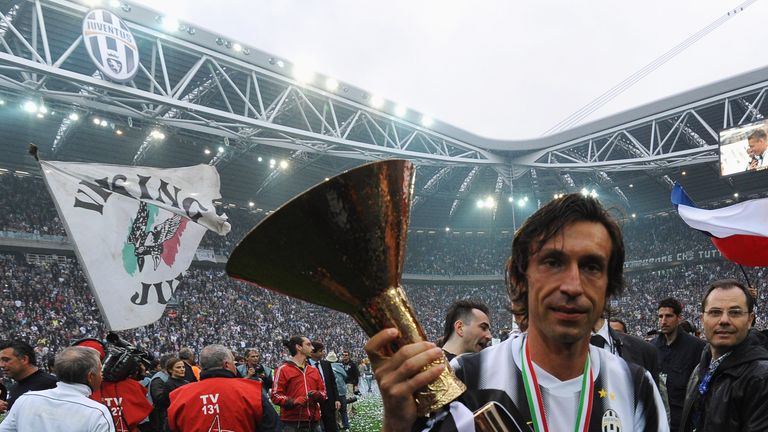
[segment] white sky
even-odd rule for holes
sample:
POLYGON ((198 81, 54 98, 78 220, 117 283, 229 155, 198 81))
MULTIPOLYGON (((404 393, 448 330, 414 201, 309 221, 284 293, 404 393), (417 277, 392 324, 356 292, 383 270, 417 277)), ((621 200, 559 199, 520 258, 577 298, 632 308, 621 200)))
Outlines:
MULTIPOLYGON (((479 1, 435 0, 219 0, 215 3, 201 0, 133 0, 141 4, 244 44, 289 60, 312 64, 317 72, 328 75, 485 138, 517 139, 538 137, 555 124, 698 31, 741 4, 742 0, 711 1, 693 0, 646 0, 629 2, 610 0, 483 0, 479 1)), ((757 1, 587 119, 592 120, 768 65, 768 0, 757 1)))

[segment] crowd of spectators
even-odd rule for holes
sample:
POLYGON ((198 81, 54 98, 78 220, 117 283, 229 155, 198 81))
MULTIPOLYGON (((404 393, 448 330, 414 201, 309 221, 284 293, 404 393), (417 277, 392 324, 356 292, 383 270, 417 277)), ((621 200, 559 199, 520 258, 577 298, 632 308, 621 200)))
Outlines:
MULTIPOLYGON (((222 343, 240 352, 253 347, 260 349, 265 365, 276 366, 285 355, 280 341, 291 334, 302 334, 323 342, 329 350, 350 349, 359 360, 367 337, 349 316, 296 300, 227 278, 221 267, 194 264, 176 294, 172 312, 150 326, 120 333, 122 337, 157 354, 176 352, 184 345, 198 349, 210 343, 222 343)), ((426 230, 410 234, 405 267, 406 273, 436 276, 432 282, 406 284, 405 288, 421 323, 432 341, 441 335, 445 310, 451 302, 460 298, 480 300, 489 305, 494 336, 501 330, 512 326, 512 315, 507 311, 508 299, 500 275, 509 252, 512 234, 488 232, 468 234, 426 230), (495 283, 458 283, 449 281, 455 275, 490 275, 498 277, 495 283)), ((34 343, 43 363, 62 347, 77 339, 87 336, 104 337, 105 329, 80 267, 73 258, 65 263, 29 263, 23 253, 0 252, 0 338, 17 336, 34 343)), ((656 327, 656 307, 659 299, 672 295, 685 304, 684 315, 699 329, 699 301, 707 282, 726 277, 742 278, 739 268, 719 258, 706 261, 694 260, 633 269, 626 274, 627 285, 623 295, 611 304, 612 314, 625 320, 630 333, 643 335, 656 327)), ((44 235, 65 235, 52 203, 39 179, 0 174, 0 201, 6 210, 0 218, 0 230, 44 235)), ((625 222, 624 229, 628 260, 651 258, 678 250, 700 250, 712 248, 707 238, 686 228, 673 214, 625 222)), ((230 208, 226 210, 234 229, 227 237, 208 234, 201 246, 225 255, 262 216, 244 209, 230 208)), ((747 269, 751 282, 759 286, 759 306, 768 298, 760 283, 768 277, 768 269, 747 269)), ((758 306, 758 327, 765 327, 766 313, 758 306)))

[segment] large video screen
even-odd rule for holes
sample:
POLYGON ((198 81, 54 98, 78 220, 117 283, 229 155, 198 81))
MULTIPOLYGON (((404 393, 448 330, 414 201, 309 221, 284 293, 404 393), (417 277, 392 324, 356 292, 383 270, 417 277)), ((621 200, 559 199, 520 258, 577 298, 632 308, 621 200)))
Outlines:
POLYGON ((736 174, 768 169, 768 121, 760 119, 760 121, 720 131, 719 138, 720 162, 720 176, 728 176, 736 174))

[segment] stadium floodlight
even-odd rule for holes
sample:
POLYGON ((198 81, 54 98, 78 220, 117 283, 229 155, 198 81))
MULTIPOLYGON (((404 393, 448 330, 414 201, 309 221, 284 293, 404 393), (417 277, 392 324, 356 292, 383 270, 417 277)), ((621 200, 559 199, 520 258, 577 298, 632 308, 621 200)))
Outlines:
POLYGON ((116 129, 115 132, 116 135, 123 135, 123 131, 120 129, 116 129))
POLYGON ((211 151, 210 150, 206 148, 205 150, 204 148, 204 154, 206 155, 210 155, 211 151))
POLYGON ((508 196, 508 201, 509 203, 513 203, 514 201, 514 199, 511 195, 509 198, 508 196))
POLYGON ((219 146, 217 149, 219 153, 223 153, 225 150, 223 146, 219 146))
POLYGON ((254 207, 255 205, 255 203, 254 202, 250 202, 248 203, 249 207, 254 207))
POLYGON ((598 196, 598 194, 595 189, 592 189, 589 195, 590 196, 594 198, 597 198, 598 196))
POLYGON ((44 116, 44 114, 39 112, 38 114, 37 112, 37 118, 43 118, 44 116))
POLYGON ((315 73, 312 69, 307 66, 303 64, 295 64, 293 68, 292 73, 295 79, 300 83, 305 84, 312 83, 315 78, 315 73))
POLYGON ((285 64, 283 60, 277 60, 276 65, 281 68, 283 68, 285 64))
POLYGON ((528 197, 526 196, 524 196, 523 200, 526 202, 528 202, 528 197))
POLYGON ((239 43, 234 43, 232 46, 233 50, 237 52, 241 52, 243 49, 242 45, 239 43))
POLYGON ((630 189, 631 188, 634 188, 634 185, 633 184, 629 184, 630 189))
POLYGON ((370 99, 370 105, 374 108, 378 108, 376 109, 383 107, 384 103, 385 103, 384 99, 380 96, 376 95, 373 95, 370 99))
POLYGON ((478 208, 484 208, 485 204, 484 200, 482 199, 478 199, 476 204, 478 208))
POLYGON ((285 160, 281 160, 279 164, 280 168, 284 170, 288 168, 289 165, 287 161, 285 160))
POLYGON ((736 198, 740 197, 739 196, 739 193, 737 192, 732 195, 736 198))
POLYGON ((173 17, 167 16, 162 18, 162 27, 165 31, 170 32, 178 31, 180 24, 179 20, 173 17))
POLYGON ((95 117, 93 119, 93 123, 96 125, 100 125, 101 120, 99 118, 95 117))
POLYGON ((75 112, 71 113, 70 113, 68 117, 70 121, 78 121, 79 119, 79 115, 75 112))
POLYGON ((1 106, 5 105, 5 101, 2 99, 0 99, 0 106, 1 106))
POLYGON ((325 88, 329 91, 335 91, 337 90, 339 86, 339 82, 335 79, 330 77, 326 79, 325 84, 325 88))
POLYGON ((262 162, 263 160, 263 159, 260 155, 257 159, 258 162, 262 162))
POLYGON ((682 171, 681 173, 683 176, 687 175, 687 172, 686 171, 682 171))
POLYGON ((632 213, 631 216, 632 218, 636 218, 636 214, 634 213, 632 213))
POLYGON ((421 119, 421 122, 422 126, 426 127, 430 127, 433 123, 433 119, 430 117, 426 115, 423 115, 421 119))
POLYGON ((99 125, 103 127, 107 127, 109 124, 110 123, 106 120, 102 119, 102 121, 101 119, 99 125))
POLYGON ((153 129, 149 134, 151 138, 161 140, 165 139, 165 134, 159 130, 157 129, 153 129))
POLYGON ((589 196, 589 192, 586 188, 582 188, 581 190, 581 194, 586 197, 587 196, 589 196))
POLYGON ((399 117, 404 117, 407 113, 407 109, 405 106, 401 105, 397 105, 395 108, 394 113, 399 117))
POLYGON ((518 206, 522 208, 523 206, 524 208, 526 204, 526 200, 521 198, 521 199, 518 200, 518 206))
POLYGON ((490 196, 488 196, 485 200, 485 206, 490 209, 493 208, 495 208, 497 203, 496 202, 494 198, 490 196))
POLYGON ((274 168, 276 164, 276 160, 274 159, 270 159, 269 163, 270 167, 270 168, 274 168))
POLYGON ((451 230, 450 227, 445 227, 445 231, 448 232, 452 231, 451 230))
POLYGON ((38 107, 36 103, 32 101, 28 101, 23 104, 23 106, 24 110, 30 113, 33 113, 38 111, 38 107))
POLYGON ((42 104, 40 104, 38 109, 38 113, 43 114, 49 113, 48 112, 48 110, 46 106, 42 104))

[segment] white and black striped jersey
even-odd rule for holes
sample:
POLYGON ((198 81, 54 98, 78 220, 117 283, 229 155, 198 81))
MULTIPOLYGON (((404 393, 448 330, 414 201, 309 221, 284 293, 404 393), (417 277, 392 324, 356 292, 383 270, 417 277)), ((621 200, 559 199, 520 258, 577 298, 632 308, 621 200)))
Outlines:
MULTIPOLYGON (((635 365, 629 365, 622 359, 605 350, 590 346, 591 366, 594 379, 593 401, 588 430, 592 432, 668 432, 669 428, 661 398, 650 373, 635 365)), ((526 397, 521 366, 520 351, 524 337, 519 337, 488 348, 478 353, 465 355, 455 358, 451 363, 457 376, 467 385, 468 391, 444 413, 433 416, 433 420, 427 423, 426 428, 439 431, 474 431, 474 427, 465 422, 453 421, 461 412, 468 413, 493 400, 499 403, 513 413, 532 430, 531 415, 526 397), (467 408, 457 409, 457 402, 467 408)), ((581 378, 564 381, 559 380, 534 364, 544 404, 544 410, 550 432, 573 431, 581 389, 581 378)))

